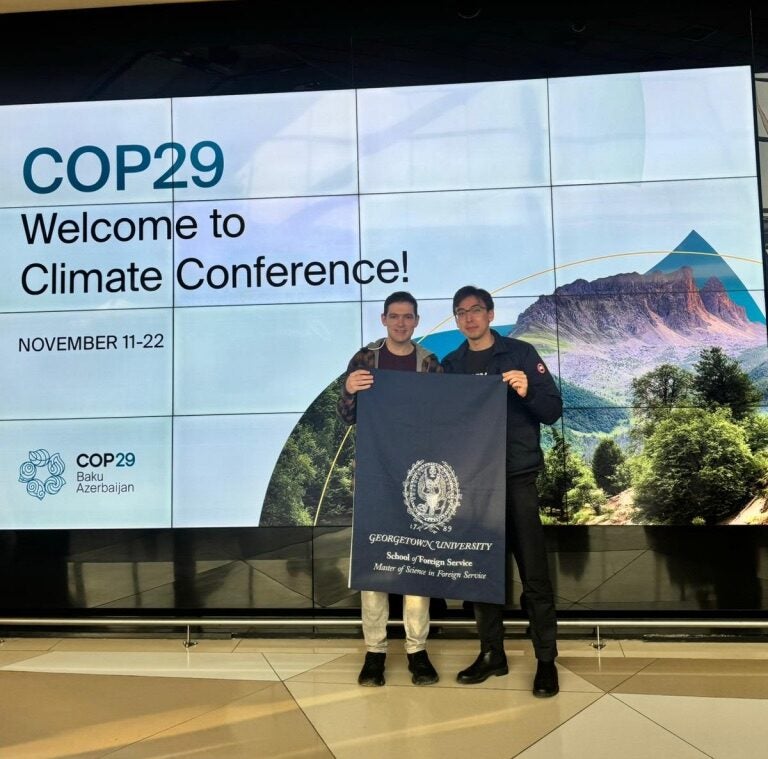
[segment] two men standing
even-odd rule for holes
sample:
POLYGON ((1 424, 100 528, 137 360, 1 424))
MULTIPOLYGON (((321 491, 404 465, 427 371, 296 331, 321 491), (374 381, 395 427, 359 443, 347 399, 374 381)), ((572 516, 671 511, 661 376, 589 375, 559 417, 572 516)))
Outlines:
MULTIPOLYGON (((554 696, 559 690, 556 667, 556 618, 543 533, 539 515, 536 477, 544 462, 540 444, 540 423, 552 424, 561 416, 562 402, 557 386, 534 348, 523 341, 503 337, 489 327, 494 317, 494 301, 488 292, 468 285, 455 293, 452 310, 466 342, 443 359, 442 369, 447 373, 476 374, 498 374, 508 386, 507 400, 506 501, 507 548, 515 557, 523 585, 521 604, 529 616, 534 649, 539 662, 532 691, 538 697, 554 696)), ((349 424, 355 422, 356 393, 373 385, 370 368, 440 371, 436 358, 411 341, 418 320, 416 300, 408 293, 399 292, 388 297, 381 318, 388 336, 359 351, 350 362, 339 407, 342 418, 349 424)), ((481 649, 475 662, 456 676, 459 683, 470 684, 509 673, 504 649, 503 604, 474 603, 481 649)), ((383 685, 384 658, 386 650, 387 593, 362 591, 363 630, 368 652, 358 681, 364 685, 383 685)), ((416 685, 436 682, 438 677, 426 654, 425 643, 428 630, 428 598, 405 596, 404 619, 409 667, 416 685)))

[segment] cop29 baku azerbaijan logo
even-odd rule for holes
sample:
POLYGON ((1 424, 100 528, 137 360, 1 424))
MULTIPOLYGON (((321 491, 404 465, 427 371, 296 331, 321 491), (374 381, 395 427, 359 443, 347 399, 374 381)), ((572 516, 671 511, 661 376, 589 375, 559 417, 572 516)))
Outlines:
POLYGON ((59 453, 51 455, 46 449, 39 449, 29 452, 29 459, 20 465, 19 481, 26 484, 26 493, 41 500, 47 495, 56 495, 66 483, 62 475, 65 470, 65 465, 59 453))
POLYGON ((418 460, 410 467, 403 485, 403 495, 408 514, 413 518, 412 529, 429 531, 434 534, 441 530, 448 533, 452 529, 450 522, 455 515, 462 497, 460 492, 458 479, 452 467, 445 461, 440 463, 418 460))

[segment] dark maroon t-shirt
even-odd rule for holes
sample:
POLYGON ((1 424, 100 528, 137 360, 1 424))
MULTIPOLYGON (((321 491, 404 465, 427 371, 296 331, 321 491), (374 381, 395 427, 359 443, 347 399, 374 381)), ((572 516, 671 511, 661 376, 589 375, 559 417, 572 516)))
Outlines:
POLYGON ((395 370, 416 371, 417 365, 416 352, 415 348, 411 353, 402 356, 391 353, 384 342, 379 352, 378 369, 395 370))

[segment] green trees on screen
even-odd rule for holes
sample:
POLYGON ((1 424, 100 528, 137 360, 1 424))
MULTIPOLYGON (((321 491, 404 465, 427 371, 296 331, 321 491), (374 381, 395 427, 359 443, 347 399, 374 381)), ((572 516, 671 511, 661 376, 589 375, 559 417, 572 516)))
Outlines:
POLYGON ((544 515, 561 522, 577 522, 584 521, 599 512, 600 507, 605 501, 605 494, 598 488, 593 474, 581 455, 575 452, 557 427, 549 427, 546 432, 552 437, 552 444, 544 454, 544 468, 537 481, 541 504, 544 515))
POLYGON ((734 422, 729 409, 684 408, 671 410, 665 418, 657 423, 653 432, 645 442, 643 453, 635 462, 635 500, 648 520, 654 523, 690 524, 698 518, 709 524, 715 524, 742 508, 746 503, 764 469, 764 461, 750 450, 744 428, 734 422))
POLYGON ((717 346, 702 351, 692 373, 665 364, 633 381, 633 401, 645 403, 637 412, 643 451, 632 461, 636 503, 650 522, 681 524, 699 523, 714 524, 738 512, 758 489, 768 466, 764 452, 768 444, 768 420, 755 412, 762 397, 746 373, 717 346))
POLYGON ((352 481, 354 442, 353 433, 345 438, 348 428, 336 414, 336 403, 340 393, 341 377, 321 393, 305 412, 287 440, 274 469, 265 497, 260 522, 260 526, 312 525, 318 515, 318 524, 347 524, 351 522, 352 500, 352 481))
POLYGON ((592 464, 592 471, 597 485, 608 495, 615 495, 630 486, 630 473, 626 463, 626 457, 617 443, 612 438, 603 438, 598 444, 593 455, 592 464))
POLYGON ((741 420, 761 402, 761 395, 748 376, 740 367, 737 362, 729 357, 718 346, 702 350, 699 361, 694 365, 695 373, 693 387, 701 400, 708 408, 729 407, 735 420, 741 420))

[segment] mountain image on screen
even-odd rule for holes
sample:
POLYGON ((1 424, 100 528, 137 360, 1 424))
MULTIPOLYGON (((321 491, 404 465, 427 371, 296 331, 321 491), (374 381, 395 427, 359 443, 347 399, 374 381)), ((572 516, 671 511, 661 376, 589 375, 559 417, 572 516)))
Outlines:
MULTIPOLYGON (((544 518, 560 524, 641 524, 739 521, 739 513, 748 507, 754 511, 758 477, 767 474, 749 453, 750 435, 767 424, 757 408, 768 405, 768 358, 765 316, 732 267, 693 229, 674 250, 645 272, 625 272, 590 280, 578 279, 540 297, 520 314, 514 325, 499 328, 502 333, 537 344, 560 383, 565 409, 562 422, 544 436, 546 452, 562 481, 556 489, 542 487, 544 518), (642 508, 635 503, 635 484, 649 497, 648 477, 632 479, 630 459, 634 460, 635 471, 648 471, 648 452, 662 444, 652 436, 663 434, 666 425, 703 424, 706 430, 730 424, 723 434, 744 438, 746 489, 718 497, 730 505, 692 517, 669 509, 642 508), (711 399, 692 389, 678 405, 656 410, 651 425, 648 410, 638 407, 636 383, 675 366, 685 381, 704 386, 703 374, 710 358, 747 382, 750 413, 739 421, 726 400, 711 399), (599 487, 590 466, 597 447, 609 439, 616 442, 624 458, 609 475, 622 489, 599 487), (547 349, 556 334, 557 352, 547 349), (673 421, 675 413, 689 416, 673 421)), ((351 483, 354 455, 353 444, 333 410, 339 383, 338 379, 315 400, 294 429, 275 467, 262 512, 261 525, 304 524, 346 525, 351 523, 351 483), (283 486, 276 486, 291 474, 295 499, 286 510, 283 486)), ((426 339, 424 344, 434 351, 450 341, 426 339)), ((716 465, 734 464, 727 458, 716 465)))

